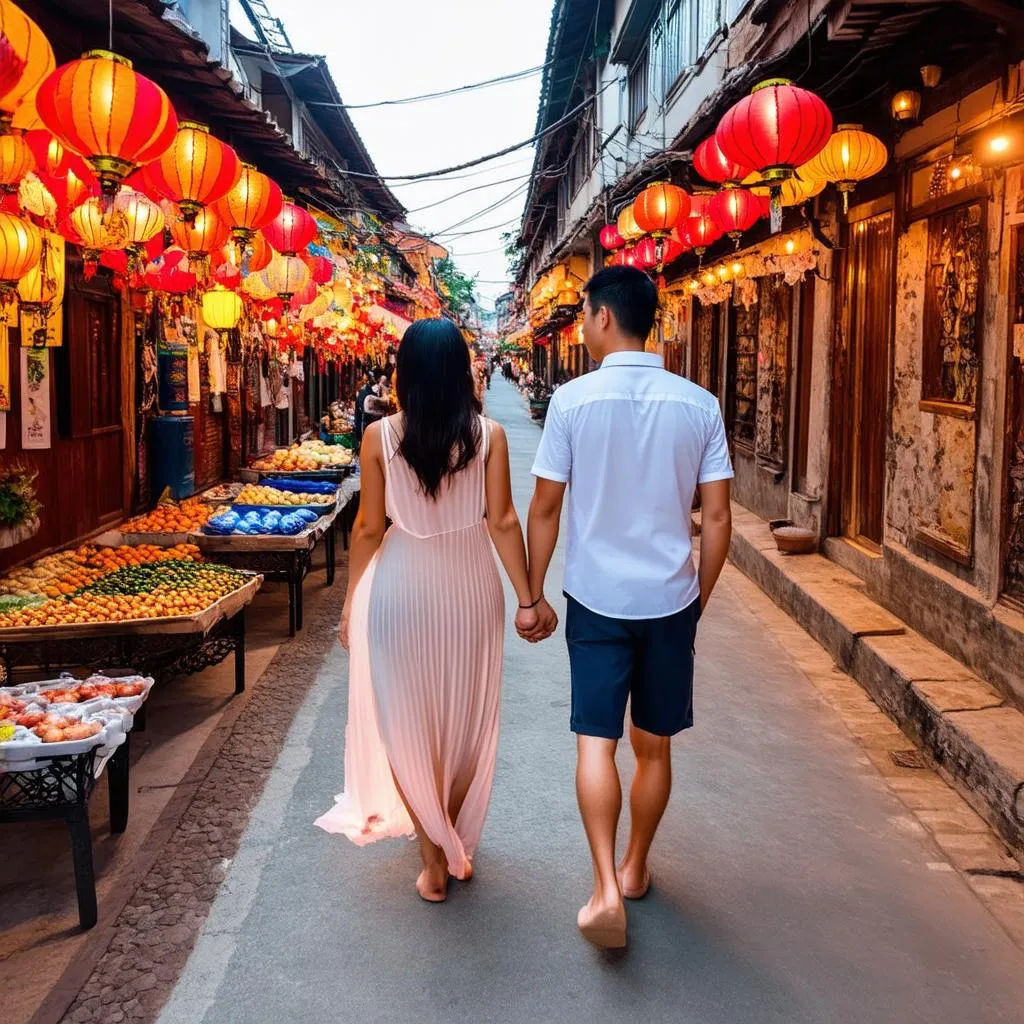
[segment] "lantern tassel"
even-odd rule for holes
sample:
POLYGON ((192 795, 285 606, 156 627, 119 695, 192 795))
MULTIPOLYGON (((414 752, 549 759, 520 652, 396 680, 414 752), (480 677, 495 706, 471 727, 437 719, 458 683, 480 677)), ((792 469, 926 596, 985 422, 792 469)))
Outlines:
POLYGON ((781 231, 782 227, 782 191, 781 186, 776 184, 771 186, 770 193, 770 221, 771 233, 775 234, 781 231))
POLYGON ((849 190, 843 190, 842 194, 843 210, 844 214, 847 214, 849 209, 849 190))

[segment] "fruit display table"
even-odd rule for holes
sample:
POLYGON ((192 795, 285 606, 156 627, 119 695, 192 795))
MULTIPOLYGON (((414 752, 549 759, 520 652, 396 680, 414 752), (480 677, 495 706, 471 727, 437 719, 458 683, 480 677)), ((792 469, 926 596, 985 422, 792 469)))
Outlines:
POLYGON ((104 768, 108 779, 111 834, 120 834, 126 830, 129 809, 130 767, 129 735, 136 715, 152 687, 153 679, 93 677, 83 683, 64 678, 20 687, 0 687, 0 824, 44 820, 65 820, 70 833, 80 925, 87 930, 97 923, 97 902, 88 803, 104 768), (71 740, 65 737, 88 735, 71 740))
POLYGON ((333 585, 336 565, 335 524, 347 500, 340 490, 334 505, 306 529, 299 533, 290 535, 270 534, 251 536, 234 534, 211 535, 196 531, 188 539, 207 556, 222 564, 260 574, 263 578, 286 582, 288 586, 289 608, 289 637, 303 628, 303 582, 310 569, 313 553, 318 544, 324 543, 328 586, 333 585))
MULTIPOLYGON (((94 670, 130 666, 137 671, 165 679, 184 674, 193 674, 222 661, 230 654, 235 654, 235 693, 245 691, 245 611, 264 581, 257 573, 239 573, 240 585, 211 603, 179 614, 161 613, 160 607, 151 607, 152 617, 106 618, 102 620, 17 626, 0 628, 0 656, 9 681, 16 671, 46 671, 67 667, 84 667, 94 670)), ((112 607, 117 599, 108 599, 108 604, 95 607, 112 607)), ((111 617, 115 612, 98 612, 111 617)))

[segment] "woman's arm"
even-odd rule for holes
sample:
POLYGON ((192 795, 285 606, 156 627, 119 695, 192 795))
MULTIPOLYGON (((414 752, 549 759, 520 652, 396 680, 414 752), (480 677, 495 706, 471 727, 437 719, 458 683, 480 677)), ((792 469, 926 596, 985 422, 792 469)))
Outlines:
POLYGON ((356 587, 381 544, 386 530, 384 460, 381 423, 377 422, 365 429, 360 454, 360 506, 353 529, 350 544, 348 586, 339 631, 341 643, 347 648, 349 644, 349 622, 352 597, 356 587))
POLYGON ((525 607, 533 604, 534 598, 530 593, 525 543, 520 523, 513 503, 507 438, 502 426, 488 421, 485 426, 490 432, 490 444, 486 466, 485 482, 487 526, 496 550, 515 591, 520 607, 516 618, 518 627, 521 619, 523 629, 529 629, 537 616, 536 609, 525 607))

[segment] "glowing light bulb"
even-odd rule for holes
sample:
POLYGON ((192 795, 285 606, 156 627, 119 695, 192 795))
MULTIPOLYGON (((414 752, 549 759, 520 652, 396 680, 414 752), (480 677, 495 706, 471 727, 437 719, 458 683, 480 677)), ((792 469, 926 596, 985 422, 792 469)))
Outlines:
POLYGON ((732 265, 732 272, 734 275, 738 275, 742 273, 743 269, 742 263, 738 262, 734 262, 732 265))
POLYGON ((785 245, 786 253, 790 255, 794 253, 795 249, 795 242, 791 239, 787 239, 785 245))
POLYGON ((990 140, 989 145, 990 150, 994 153, 1000 154, 1005 152, 1009 149, 1010 141, 1008 137, 1004 135, 999 135, 990 140))

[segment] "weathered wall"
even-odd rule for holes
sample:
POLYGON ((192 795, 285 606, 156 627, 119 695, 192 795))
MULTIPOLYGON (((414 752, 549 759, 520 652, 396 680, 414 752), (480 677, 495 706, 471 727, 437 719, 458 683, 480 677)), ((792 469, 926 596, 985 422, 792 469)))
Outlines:
POLYGON ((788 503, 788 474, 783 474, 782 479, 777 479, 775 474, 765 467, 758 465, 754 456, 738 450, 734 454, 735 479, 733 486, 733 499, 765 520, 784 519, 789 518, 788 503))

